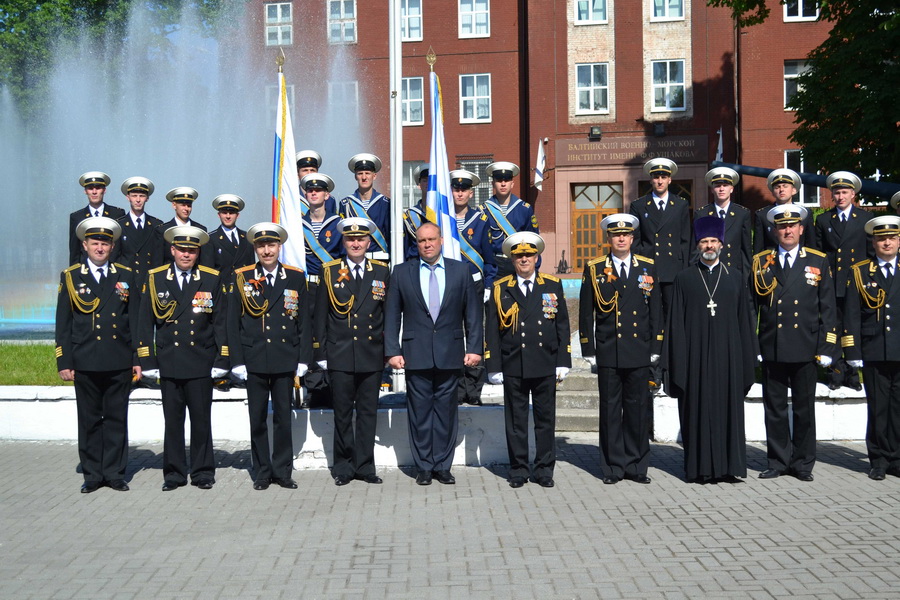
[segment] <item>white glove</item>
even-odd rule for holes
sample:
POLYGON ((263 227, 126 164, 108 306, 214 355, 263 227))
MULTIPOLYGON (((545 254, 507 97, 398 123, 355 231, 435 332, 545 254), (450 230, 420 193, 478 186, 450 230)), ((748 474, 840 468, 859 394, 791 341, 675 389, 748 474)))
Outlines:
POLYGON ((225 376, 228 372, 228 370, 219 368, 212 367, 211 372, 211 377, 215 379, 221 378, 225 376))
POLYGON ((503 372, 497 372, 495 373, 488 373, 488 379, 489 383, 495 385, 499 385, 503 383, 503 372))
POLYGON ((560 382, 564 380, 568 374, 570 369, 566 367, 556 367, 556 379, 560 382))
POLYGON ((296 371, 296 376, 298 377, 302 377, 308 372, 308 368, 307 364, 303 363, 298 363, 296 371))
POLYGON ((591 367, 597 366, 596 365, 596 357, 594 356, 585 356, 582 358, 588 362, 591 367))
POLYGON ((238 365, 231 369, 232 374, 240 381, 246 381, 248 373, 246 365, 238 365))
POLYGON ((862 360, 851 360, 847 361, 848 365, 853 368, 856 369, 863 368, 864 364, 862 360))
POLYGON ((832 364, 832 357, 823 355, 817 358, 817 361, 820 366, 827 368, 832 364))
POLYGON ((658 354, 651 354, 650 359, 651 365, 657 365, 660 359, 660 355, 658 354))
POLYGON ((150 380, 154 380, 159 379, 160 373, 159 369, 146 369, 142 371, 142 378, 150 380))
POLYGON ((485 289, 484 292, 484 298, 483 302, 485 303, 489 300, 491 292, 491 290, 489 289, 485 289))
POLYGON ((327 360, 320 360, 322 361, 317 361, 318 366, 323 370, 327 370, 328 366, 327 365, 327 360))
POLYGON ((757 362, 761 364, 763 362, 763 358, 761 354, 759 355, 757 355, 757 362))

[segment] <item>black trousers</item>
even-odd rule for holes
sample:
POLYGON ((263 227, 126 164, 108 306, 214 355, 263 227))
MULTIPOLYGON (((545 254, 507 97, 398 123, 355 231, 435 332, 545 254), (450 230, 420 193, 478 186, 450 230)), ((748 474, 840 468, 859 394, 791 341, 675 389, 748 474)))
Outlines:
POLYGON ((900 467, 900 361, 865 361, 863 371, 867 401, 868 420, 866 438, 869 460, 873 468, 900 467))
POLYGON ((423 369, 425 370, 406 370, 408 422, 410 445, 413 460, 418 470, 427 472, 451 469, 453 461, 458 431, 458 411, 457 388, 460 370, 423 369))
POLYGON ((291 475, 293 464, 292 429, 292 399, 294 371, 270 374, 249 372, 246 386, 248 398, 252 460, 256 468, 255 481, 275 478, 288 479, 291 475), (269 452, 269 439, 267 419, 270 394, 273 408, 273 429, 272 452, 269 452))
POLYGON ((650 456, 649 435, 651 400, 647 384, 650 373, 649 366, 633 368, 611 368, 598 366, 600 465, 605 476, 621 479, 625 476, 646 475, 648 469, 650 456))
POLYGON ((555 465, 555 414, 556 380, 555 376, 532 378, 515 377, 504 374, 504 407, 505 427, 510 466, 509 477, 529 477, 528 425, 529 417, 529 394, 531 398, 534 425, 535 451, 533 475, 535 478, 547 476, 552 477, 555 465))
POLYGON ((356 373, 329 369, 332 387, 334 422, 333 463, 332 476, 360 477, 375 474, 374 448, 375 444, 378 400, 382 371, 356 373), (353 421, 355 411, 356 418, 355 429, 353 421))
POLYGON ((76 371, 74 383, 78 421, 78 449, 84 480, 90 482, 100 482, 118 479, 124 479, 128 461, 127 415, 132 373, 131 369, 110 371, 76 371))
POLYGON ((165 481, 180 484, 186 483, 188 471, 186 463, 184 425, 186 410, 189 411, 191 423, 190 458, 190 473, 192 482, 214 481, 215 469, 211 428, 211 413, 213 382, 211 377, 189 379, 163 378, 161 380, 162 401, 165 421, 163 472, 165 481))
POLYGON ((787 363, 764 361, 762 379, 766 427, 768 467, 780 471, 811 472, 816 460, 815 391, 817 371, 815 362, 787 363), (788 409, 788 389, 790 389, 793 418, 793 437, 791 433, 791 420, 788 409))
POLYGON ((458 389, 458 402, 462 403, 477 404, 481 399, 481 395, 486 376, 484 367, 480 365, 475 367, 464 367, 460 375, 458 389))

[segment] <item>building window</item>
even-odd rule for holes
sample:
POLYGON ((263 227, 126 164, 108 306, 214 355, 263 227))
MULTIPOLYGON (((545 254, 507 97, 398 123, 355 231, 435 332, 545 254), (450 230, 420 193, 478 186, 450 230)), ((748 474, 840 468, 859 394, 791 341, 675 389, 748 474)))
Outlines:
POLYGON ((424 110, 423 77, 413 77, 411 78, 403 78, 402 83, 402 125, 424 125, 424 110))
MULTIPOLYGON (((266 126, 268 128, 272 127, 276 122, 279 99, 279 85, 267 85, 265 90, 266 98, 267 117, 266 126)), ((286 86, 286 93, 292 124, 297 124, 295 113, 294 90, 294 86, 290 84, 286 86)))
POLYGON ((490 37, 490 13, 489 0, 459 0, 459 38, 467 38, 490 37))
POLYGON ((653 0, 653 19, 684 19, 684 0, 653 0))
POLYGON ((684 60, 669 60, 667 61, 651 61, 652 73, 653 105, 653 111, 685 111, 684 60))
POLYGON ((491 153, 486 155, 457 155, 456 160, 457 168, 465 169, 477 175, 481 181, 479 185, 474 187, 474 194, 469 204, 474 208, 483 205, 491 196, 493 192, 490 178, 486 175, 486 168, 494 161, 494 157, 491 153))
POLYGON ((819 13, 819 0, 787 0, 784 4, 784 21, 813 21, 818 19, 819 13))
POLYGON ((292 20, 291 11, 292 5, 289 3, 271 3, 265 5, 265 18, 266 46, 292 45, 292 20))
POLYGON ((608 67, 607 63, 576 64, 576 82, 577 105, 576 114, 596 114, 609 112, 608 99, 608 67))
POLYGON ((401 0, 401 37, 402 41, 419 41, 423 40, 422 0, 401 0))
POLYGON ((356 7, 355 0, 328 0, 328 10, 329 42, 333 44, 348 44, 357 42, 356 29, 356 7))
POLYGON ((784 61, 784 108, 790 110, 791 101, 796 93, 802 89, 798 82, 798 77, 809 70, 810 66, 807 61, 798 60, 784 61))
POLYGON ((607 11, 606 0, 576 0, 575 5, 575 24, 582 24, 603 23, 607 22, 607 11))
MULTIPOLYGON (((808 206, 818 207, 820 203, 819 188, 818 186, 802 183, 798 191, 797 201, 802 204, 808 206)), ((807 172, 805 163, 800 150, 785 150, 785 166, 790 169, 798 173, 803 173, 807 172)))
POLYGON ((341 118, 353 125, 359 125, 358 98, 358 81, 338 81, 328 83, 328 96, 329 106, 334 109, 334 114, 338 114, 342 116, 341 118))
POLYGON ((460 75, 460 123, 478 123, 491 121, 491 74, 474 74, 472 75, 460 75))

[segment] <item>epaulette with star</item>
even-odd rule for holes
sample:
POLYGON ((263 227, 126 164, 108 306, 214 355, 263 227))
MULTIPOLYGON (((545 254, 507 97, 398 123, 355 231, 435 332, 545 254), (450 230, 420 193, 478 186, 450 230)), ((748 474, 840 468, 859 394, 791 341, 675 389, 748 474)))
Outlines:
POLYGON ((807 247, 804 247, 804 250, 807 252, 820 257, 826 257, 825 253, 815 249, 807 247))
POLYGON ((654 259, 650 258, 640 255, 633 255, 636 260, 644 262, 651 264, 654 264, 654 259))
POLYGON ((202 265, 198 265, 198 269, 202 272, 204 272, 212 275, 217 276, 219 275, 219 271, 202 265))
POLYGON ((369 259, 369 262, 376 265, 386 267, 390 266, 386 262, 379 260, 373 259, 369 259))
POLYGON ((298 267, 289 265, 282 264, 282 265, 285 269, 298 272, 303 273, 304 271, 298 267))

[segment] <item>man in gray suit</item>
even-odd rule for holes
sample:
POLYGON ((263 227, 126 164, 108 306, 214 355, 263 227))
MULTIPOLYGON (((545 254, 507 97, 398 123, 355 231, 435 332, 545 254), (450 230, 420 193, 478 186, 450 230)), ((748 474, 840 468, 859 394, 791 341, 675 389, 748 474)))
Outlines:
POLYGON ((456 481, 450 472, 457 438, 457 384, 463 366, 475 366, 480 363, 483 350, 483 306, 481 294, 472 284, 468 267, 462 262, 443 257, 441 231, 435 224, 428 222, 419 227, 416 236, 420 259, 407 261, 394 267, 388 291, 385 312, 385 352, 393 369, 406 369, 408 419, 411 451, 418 471, 416 481, 420 485, 430 485, 433 477, 443 484, 452 484, 456 481))

